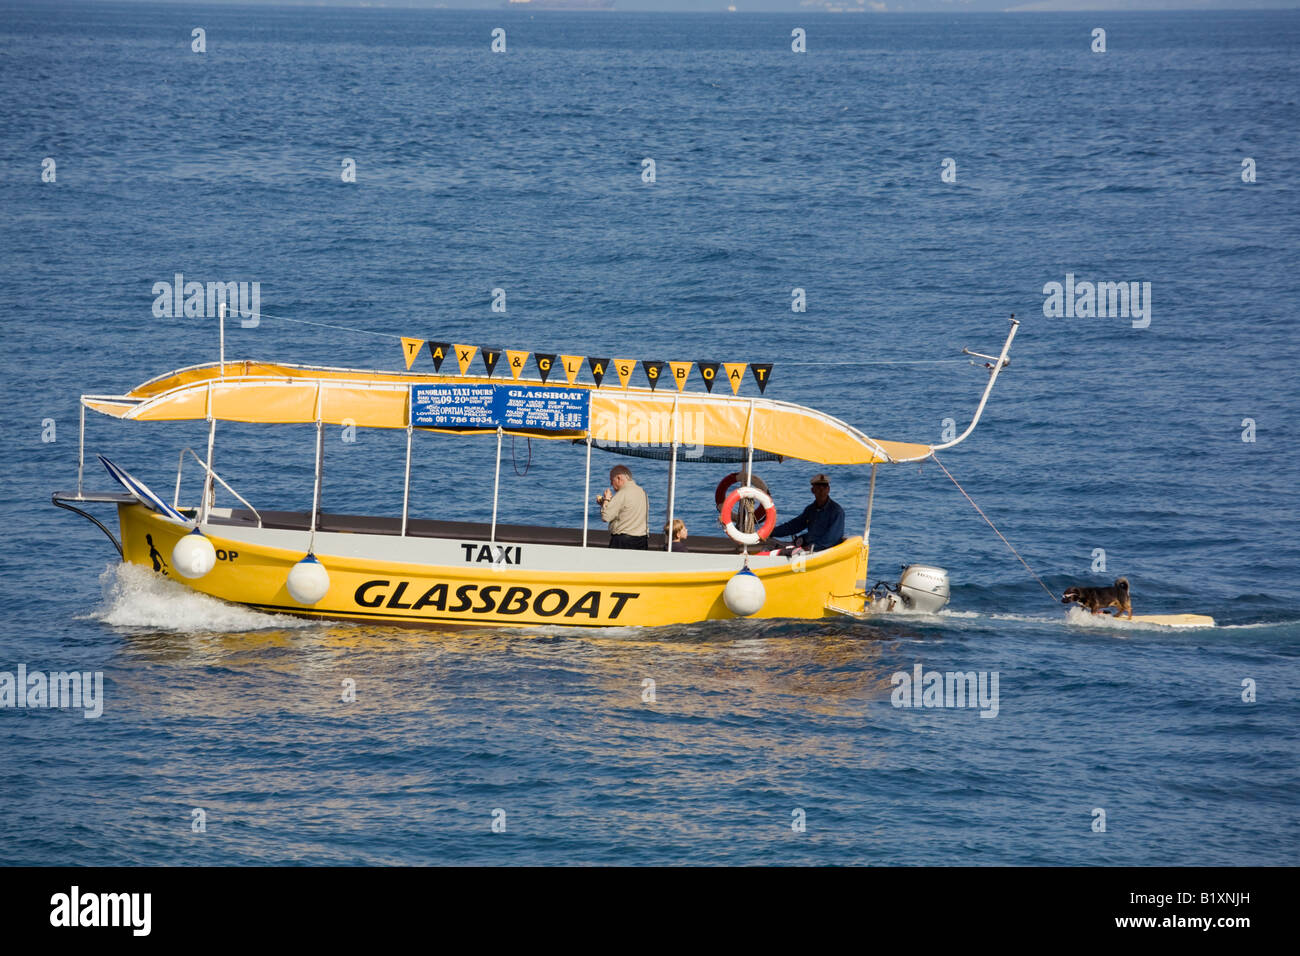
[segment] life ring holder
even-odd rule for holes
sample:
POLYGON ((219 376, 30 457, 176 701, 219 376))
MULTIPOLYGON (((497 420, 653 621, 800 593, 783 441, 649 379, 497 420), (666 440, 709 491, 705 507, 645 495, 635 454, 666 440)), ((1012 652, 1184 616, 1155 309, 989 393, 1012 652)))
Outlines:
POLYGON ((739 543, 746 545, 755 545, 770 536, 776 523, 776 509, 771 497, 754 486, 741 486, 726 497, 722 504, 719 519, 724 524, 727 535, 739 543), (756 532, 747 533, 739 530, 732 519, 732 510, 743 499, 752 499, 764 508, 765 519, 756 532))
MULTIPOLYGON (((742 482, 744 477, 742 472, 732 472, 724 477, 715 488, 715 506, 721 508, 726 497, 726 491, 733 483, 742 482)), ((755 520, 760 524, 765 520, 766 510, 760 503, 755 515, 755 520)), ((761 490, 767 492, 767 487, 760 477, 753 476, 750 481, 761 490)))

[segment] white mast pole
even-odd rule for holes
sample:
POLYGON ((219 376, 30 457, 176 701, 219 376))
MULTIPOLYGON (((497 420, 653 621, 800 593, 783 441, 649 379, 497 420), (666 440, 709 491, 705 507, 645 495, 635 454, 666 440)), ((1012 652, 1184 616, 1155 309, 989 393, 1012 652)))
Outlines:
POLYGON ((79 434, 78 469, 77 496, 79 500, 83 497, 84 446, 85 427, 86 417, 84 399, 80 403, 80 427, 79 434))
POLYGON ((215 419, 213 403, 213 385, 209 382, 207 392, 207 416, 209 424, 205 478, 203 486, 199 523, 206 524, 210 514, 209 503, 213 493, 212 463, 215 434, 215 419))

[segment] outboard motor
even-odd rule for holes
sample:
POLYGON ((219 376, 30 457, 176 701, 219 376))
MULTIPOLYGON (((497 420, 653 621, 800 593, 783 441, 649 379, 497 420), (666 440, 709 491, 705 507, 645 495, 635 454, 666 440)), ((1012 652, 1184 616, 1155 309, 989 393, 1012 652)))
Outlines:
POLYGON ((937 567, 916 564, 902 566, 899 583, 892 586, 885 582, 878 582, 868 595, 868 611, 897 611, 902 610, 935 613, 941 610, 948 604, 950 597, 949 579, 946 570, 937 567))

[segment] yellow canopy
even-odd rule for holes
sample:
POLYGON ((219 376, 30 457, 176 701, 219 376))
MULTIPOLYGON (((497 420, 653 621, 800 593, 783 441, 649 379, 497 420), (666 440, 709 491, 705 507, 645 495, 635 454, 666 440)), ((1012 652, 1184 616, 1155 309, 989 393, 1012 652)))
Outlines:
MULTIPOLYGON (((511 379, 314 367, 244 361, 188 367, 148 381, 122 396, 82 396, 84 406, 115 418, 146 421, 217 420, 256 423, 350 423, 361 427, 406 428, 410 417, 410 386, 420 384, 511 384, 511 379)), ((746 448, 752 443, 756 450, 831 466, 919 460, 930 455, 931 445, 876 440, 834 417, 794 404, 761 397, 658 391, 644 388, 549 382, 553 386, 591 391, 590 428, 583 431, 518 431, 536 438, 591 439, 604 444, 648 445, 669 444, 746 448)), ((422 429, 460 434, 488 429, 422 429)), ((536 379, 517 383, 542 388, 536 379)))

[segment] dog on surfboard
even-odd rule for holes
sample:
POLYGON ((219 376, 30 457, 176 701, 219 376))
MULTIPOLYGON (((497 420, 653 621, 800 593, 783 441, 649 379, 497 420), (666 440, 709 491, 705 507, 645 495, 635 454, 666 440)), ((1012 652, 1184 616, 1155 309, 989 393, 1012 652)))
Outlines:
POLYGON ((1123 612, 1127 612, 1128 618, 1132 619, 1133 615, 1130 597, 1129 583, 1125 577, 1119 577, 1111 587, 1070 587, 1063 593, 1062 604, 1079 604, 1094 614, 1105 613, 1106 608, 1115 608, 1114 615, 1118 616, 1123 612))

